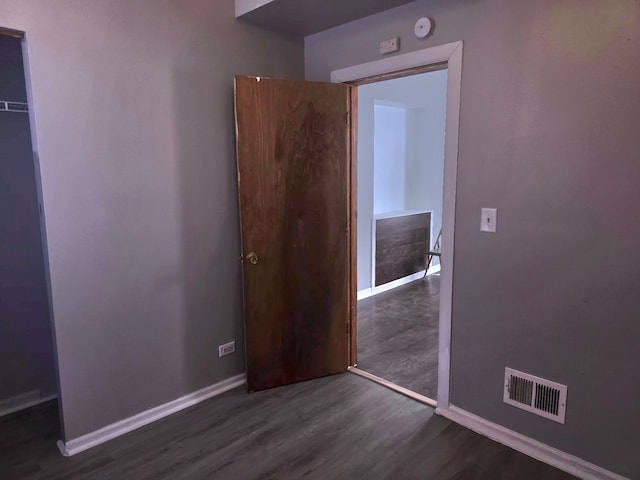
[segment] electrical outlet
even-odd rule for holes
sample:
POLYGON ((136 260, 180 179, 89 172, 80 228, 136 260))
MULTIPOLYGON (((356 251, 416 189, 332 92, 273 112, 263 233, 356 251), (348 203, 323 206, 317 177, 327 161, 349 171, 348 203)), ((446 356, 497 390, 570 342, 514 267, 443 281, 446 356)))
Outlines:
POLYGON ((234 353, 235 349, 235 341, 233 341, 219 346, 219 357, 221 357, 234 353))
POLYGON ((380 54, 386 54, 395 52, 400 49, 400 37, 396 37, 380 42, 380 54))

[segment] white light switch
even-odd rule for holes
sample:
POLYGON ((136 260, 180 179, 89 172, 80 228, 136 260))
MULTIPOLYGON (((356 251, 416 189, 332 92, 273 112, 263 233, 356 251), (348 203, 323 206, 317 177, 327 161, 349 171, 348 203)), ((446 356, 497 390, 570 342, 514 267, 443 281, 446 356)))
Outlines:
POLYGON ((481 232, 496 232, 497 216, 497 209, 493 208, 481 208, 481 232))

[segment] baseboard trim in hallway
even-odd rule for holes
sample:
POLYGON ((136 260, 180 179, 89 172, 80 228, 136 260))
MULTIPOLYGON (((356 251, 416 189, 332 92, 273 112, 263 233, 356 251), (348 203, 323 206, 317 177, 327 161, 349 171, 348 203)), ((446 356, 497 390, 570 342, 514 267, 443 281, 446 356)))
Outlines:
MULTIPOLYGON (((424 278, 425 274, 424 270, 418 272, 394 281, 375 287, 363 289, 357 292, 357 300, 359 301, 393 289, 424 278)), ((429 268, 427 272, 427 276, 434 275, 432 274, 440 273, 441 269, 440 264, 429 268)))
POLYGON ((353 373, 362 377, 366 378, 383 386, 431 407, 436 408, 438 403, 434 400, 410 390, 388 381, 382 378, 360 369, 356 367, 349 367, 349 372, 353 373))
POLYGON ((629 479, 584 460, 523 435, 452 405, 447 408, 437 408, 436 413, 462 426, 524 454, 585 480, 629 480, 629 479))
POLYGON ((246 374, 241 374, 229 378, 177 399, 106 426, 100 429, 77 438, 64 442, 60 440, 56 443, 62 455, 69 457, 77 454, 144 426, 230 390, 246 383, 246 374))

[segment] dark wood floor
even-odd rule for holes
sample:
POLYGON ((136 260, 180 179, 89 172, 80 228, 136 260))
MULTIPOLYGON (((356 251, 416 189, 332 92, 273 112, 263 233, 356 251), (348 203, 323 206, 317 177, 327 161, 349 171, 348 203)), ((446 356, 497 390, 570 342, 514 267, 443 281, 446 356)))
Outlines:
POLYGON ((358 376, 348 373, 249 395, 242 389, 236 389, 71 458, 63 458, 57 451, 56 404, 52 402, 21 413, 0 419, 0 476, 2 480, 25 479, 123 479, 148 480, 211 479, 293 479, 300 478, 330 480, 358 479, 525 480, 569 480, 573 477, 500 445, 435 415, 432 409, 358 376))
POLYGON ((427 276, 423 282, 419 280, 358 302, 358 367, 377 376, 435 400, 437 388, 438 352, 438 327, 440 274, 427 276))

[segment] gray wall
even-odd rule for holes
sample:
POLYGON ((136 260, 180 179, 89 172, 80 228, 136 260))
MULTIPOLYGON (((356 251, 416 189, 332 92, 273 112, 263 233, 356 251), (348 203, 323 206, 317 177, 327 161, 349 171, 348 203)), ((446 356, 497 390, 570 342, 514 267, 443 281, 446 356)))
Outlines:
POLYGON ((451 403, 562 450, 632 478, 640 478, 640 384, 636 380, 640 362, 638 286, 640 282, 640 138, 637 131, 640 124, 640 3, 636 0, 542 0, 530 3, 506 0, 423 0, 306 38, 306 78, 329 81, 331 70, 378 59, 378 42, 400 34, 404 52, 464 39, 464 46, 453 293, 451 403), (569 385, 567 420, 564 426, 507 406, 501 400, 505 365, 569 385), (479 233, 480 207, 498 207, 498 234, 479 233), (427 14, 435 19, 435 32, 423 42, 411 34, 416 19, 427 14))
MULTIPOLYGON (((0 112, 0 401, 36 390, 43 396, 52 395, 56 391, 53 350, 38 207, 35 172, 31 144, 28 113, 0 112)), ((21 40, 0 36, 0 100, 20 102, 27 102, 22 58, 21 40)))
POLYGON ((303 77, 303 44, 234 20, 234 0, 137 0, 59 0, 1 0, 0 25, 26 31, 49 252, 55 333, 58 355, 65 437, 72 439, 244 371, 239 228, 234 143, 233 78, 234 74, 303 77), (236 339, 236 353, 218 360, 217 345, 236 339))

